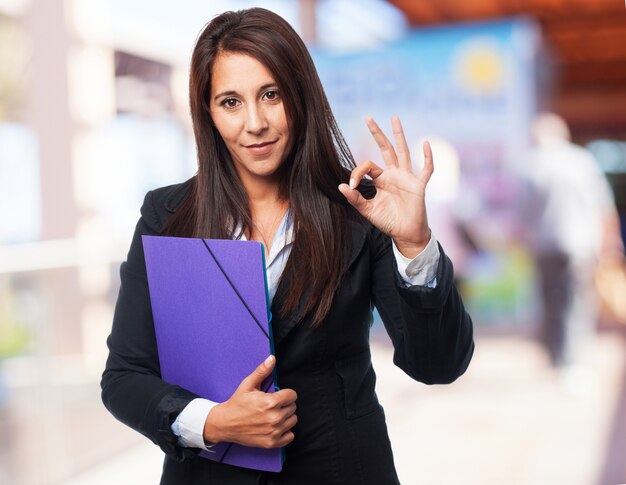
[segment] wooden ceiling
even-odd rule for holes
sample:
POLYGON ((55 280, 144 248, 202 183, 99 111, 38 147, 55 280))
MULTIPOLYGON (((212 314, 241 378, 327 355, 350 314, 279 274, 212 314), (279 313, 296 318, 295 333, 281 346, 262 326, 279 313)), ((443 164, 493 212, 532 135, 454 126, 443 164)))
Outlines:
POLYGON ((599 137, 626 139, 626 10, 624 0, 388 0, 404 12, 412 25, 423 26, 509 17, 522 15, 536 17, 542 29, 545 47, 554 59, 554 84, 545 107, 563 115, 570 124, 575 139, 582 142, 599 137))

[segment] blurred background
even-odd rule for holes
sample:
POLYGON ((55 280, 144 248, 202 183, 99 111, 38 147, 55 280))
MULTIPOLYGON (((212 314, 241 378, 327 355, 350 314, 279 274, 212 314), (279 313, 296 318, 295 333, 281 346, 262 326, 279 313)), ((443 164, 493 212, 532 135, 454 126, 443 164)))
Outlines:
POLYGON ((194 42, 204 23, 222 11, 262 5, 285 17, 308 43, 338 122, 358 162, 379 157, 363 121, 370 114, 390 131, 390 116, 400 115, 418 169, 421 141, 432 140, 436 169, 428 194, 430 226, 454 262, 458 283, 476 326, 476 356, 466 375, 449 387, 416 384, 392 366, 390 344, 378 321, 373 328, 372 343, 380 400, 385 406, 400 479, 405 484, 524 484, 613 485, 626 482, 626 281, 623 259, 623 230, 626 214, 626 13, 619 0, 436 0, 299 0, 249 1, 47 0, 0 0, 0 393, 0 484, 157 484, 163 455, 157 447, 110 416, 99 400, 99 380, 107 354, 106 343, 119 284, 118 268, 125 256, 146 190, 187 179, 195 173, 195 151, 188 110, 188 66, 194 42), (537 123, 539 112, 558 114, 544 118, 552 123, 537 123))

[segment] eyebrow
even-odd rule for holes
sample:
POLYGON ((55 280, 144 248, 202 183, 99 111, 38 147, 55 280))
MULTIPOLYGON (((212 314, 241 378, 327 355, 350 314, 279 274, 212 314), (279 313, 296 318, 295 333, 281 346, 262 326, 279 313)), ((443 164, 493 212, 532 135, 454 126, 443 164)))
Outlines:
MULTIPOLYGON (((236 91, 232 90, 228 90, 220 93, 214 96, 214 100, 216 100, 221 97, 237 95, 238 94, 236 91)), ((268 83, 261 86, 258 91, 259 92, 263 91, 269 88, 276 87, 278 87, 277 83, 273 82, 272 83, 268 83)))

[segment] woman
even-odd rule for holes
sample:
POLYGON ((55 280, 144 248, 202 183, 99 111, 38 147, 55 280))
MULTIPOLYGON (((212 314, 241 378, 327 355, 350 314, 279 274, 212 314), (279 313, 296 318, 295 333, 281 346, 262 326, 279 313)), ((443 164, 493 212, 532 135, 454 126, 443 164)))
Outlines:
POLYGON ((377 307, 395 348, 394 362, 413 378, 426 383, 450 383, 465 371, 473 353, 472 323, 453 284, 452 265, 429 232, 424 203, 425 187, 433 169, 430 145, 424 144, 426 165, 419 175, 412 174, 408 148, 398 118, 392 122, 397 151, 371 118, 367 124, 380 149, 386 166, 385 170, 368 161, 356 167, 336 124, 311 59, 301 39, 281 17, 261 8, 221 14, 209 23, 199 37, 192 56, 190 82, 191 109, 199 163, 197 175, 185 183, 158 189, 147 194, 126 263, 121 266, 121 287, 109 343, 110 352, 102 382, 103 402, 117 418, 150 438, 166 452, 162 483, 295 484, 398 484, 382 408, 377 401, 368 341, 373 305, 377 307), (226 402, 217 405, 161 380, 141 242, 141 234, 254 239, 265 243, 276 355, 260 365, 226 402), (286 447, 286 459, 282 473, 269 473, 230 466, 197 457, 199 450, 221 440, 262 447, 286 447), (281 390, 271 395, 260 392, 259 385, 276 364, 281 390))

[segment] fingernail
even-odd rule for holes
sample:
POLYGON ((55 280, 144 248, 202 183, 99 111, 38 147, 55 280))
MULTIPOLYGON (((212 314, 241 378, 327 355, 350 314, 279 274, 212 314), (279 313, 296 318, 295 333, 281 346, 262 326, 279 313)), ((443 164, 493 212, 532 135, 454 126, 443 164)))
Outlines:
POLYGON ((269 355, 265 361, 264 360, 264 365, 269 368, 272 364, 274 360, 274 356, 273 355, 269 355))
POLYGON ((355 180, 351 178, 349 182, 349 187, 352 189, 356 188, 355 187, 355 180))

